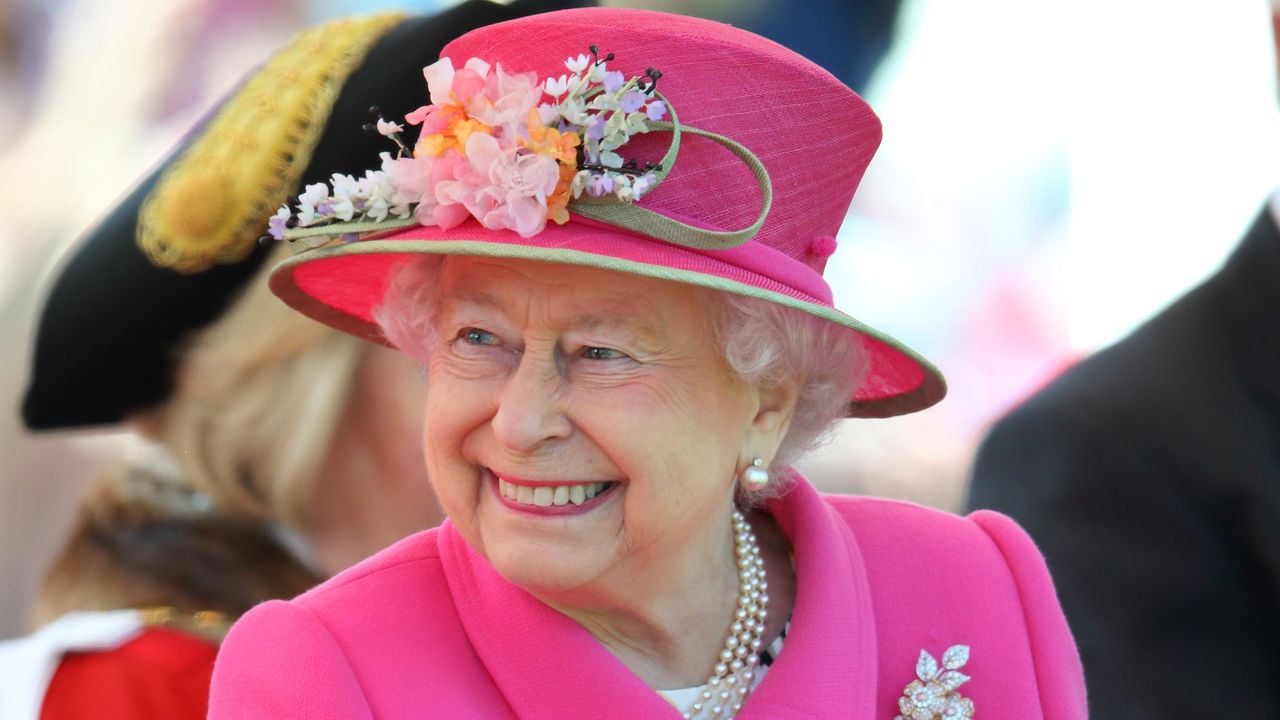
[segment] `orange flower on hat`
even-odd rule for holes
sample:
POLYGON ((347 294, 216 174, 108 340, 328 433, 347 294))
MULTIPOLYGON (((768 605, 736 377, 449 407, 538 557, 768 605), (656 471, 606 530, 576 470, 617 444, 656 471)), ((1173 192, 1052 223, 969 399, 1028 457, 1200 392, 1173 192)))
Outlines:
POLYGON ((576 169, 577 157, 577 149, 581 142, 578 134, 572 131, 562 132, 555 128, 545 125, 538 110, 534 108, 529 110, 526 121, 530 139, 521 139, 519 144, 538 154, 553 158, 563 166, 570 166, 576 169))
MULTIPOLYGON (((492 126, 475 117, 477 113, 487 117, 500 118, 493 110, 495 103, 489 96, 499 91, 498 77, 490 77, 488 64, 474 58, 462 68, 455 70, 450 60, 445 58, 424 68, 424 77, 427 81, 432 103, 408 114, 405 119, 411 124, 422 124, 422 130, 414 151, 416 157, 439 157, 451 149, 463 154, 468 138, 477 131, 492 136, 494 131, 492 126)), ((516 97, 507 102, 528 101, 531 105, 537 98, 530 93, 528 98, 516 97)), ((510 77, 503 75, 504 85, 514 85, 510 77)), ((526 79, 527 84, 534 81, 526 79)))
POLYGON ((572 198, 571 185, 577 173, 576 166, 562 165, 560 167, 559 179, 554 192, 547 200, 547 219, 559 224, 567 223, 570 217, 567 207, 572 198))
POLYGON ((541 116, 537 109, 530 109, 527 118, 527 127, 530 137, 519 141, 520 145, 536 154, 552 158, 559 163, 559 179, 554 192, 547 200, 547 218, 558 224, 565 224, 569 218, 567 207, 572 198, 571 186, 577 171, 577 149, 581 143, 579 135, 571 131, 562 132, 555 128, 545 125, 541 116))
MULTIPOLYGON (((414 156, 419 157, 439 157, 451 149, 463 154, 467 139, 476 131, 492 136, 494 129, 477 120, 468 116, 464 108, 457 104, 448 104, 433 109, 430 120, 433 125, 440 128, 437 132, 427 134, 424 122, 424 131, 414 149, 414 156)), ((416 114, 410 114, 408 118, 410 122, 414 121, 416 114)))

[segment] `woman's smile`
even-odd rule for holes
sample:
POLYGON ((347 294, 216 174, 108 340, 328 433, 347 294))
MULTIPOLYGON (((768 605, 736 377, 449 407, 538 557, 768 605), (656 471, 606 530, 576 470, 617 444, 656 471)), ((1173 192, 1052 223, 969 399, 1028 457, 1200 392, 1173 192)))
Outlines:
POLYGON ((533 481, 495 473, 491 470, 485 470, 490 477, 488 483, 502 504, 518 512, 539 515, 565 515, 586 513, 602 505, 612 497, 612 490, 621 483, 614 481, 533 481))

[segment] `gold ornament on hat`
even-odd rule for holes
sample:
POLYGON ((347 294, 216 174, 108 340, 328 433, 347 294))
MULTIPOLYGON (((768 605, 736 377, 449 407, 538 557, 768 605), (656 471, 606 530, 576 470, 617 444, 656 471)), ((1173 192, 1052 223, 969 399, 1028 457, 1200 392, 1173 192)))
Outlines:
POLYGON ((264 230, 265 218, 296 189, 345 82, 376 42, 406 17, 404 13, 391 12, 331 21, 302 32, 249 79, 218 112, 187 150, 168 168, 141 207, 137 233, 137 244, 155 265, 184 273, 200 272, 216 264, 234 263, 249 255, 264 230))

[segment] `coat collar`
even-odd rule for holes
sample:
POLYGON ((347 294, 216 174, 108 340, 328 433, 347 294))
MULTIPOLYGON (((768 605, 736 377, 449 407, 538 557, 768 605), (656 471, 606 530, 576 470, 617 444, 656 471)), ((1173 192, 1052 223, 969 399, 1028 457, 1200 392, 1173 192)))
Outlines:
MULTIPOLYGON (((876 679, 876 638, 868 584, 859 549, 847 526, 804 479, 798 477, 787 493, 767 506, 791 543, 796 571, 796 603, 785 648, 739 715, 738 720, 790 720, 874 716, 876 679)), ((624 720, 678 719, 681 714, 642 682, 578 624, 502 578, 490 564, 470 548, 447 520, 438 533, 443 568, 463 627, 475 651, 521 720, 571 720, 608 717, 624 720)))

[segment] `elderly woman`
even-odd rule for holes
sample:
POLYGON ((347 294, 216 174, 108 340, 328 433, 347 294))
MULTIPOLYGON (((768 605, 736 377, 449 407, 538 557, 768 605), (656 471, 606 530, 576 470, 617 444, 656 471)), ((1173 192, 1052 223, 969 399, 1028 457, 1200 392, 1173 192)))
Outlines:
POLYGON ((840 718, 1085 717, 1079 661, 1041 557, 1013 522, 989 512, 961 518, 896 502, 819 495, 790 465, 840 417, 882 417, 926 408, 945 393, 938 371, 902 345, 834 308, 821 273, 840 222, 881 134, 878 120, 861 99, 808 61, 754 35, 715 23, 642 11, 577 9, 484 27, 453 42, 425 72, 431 102, 405 119, 422 127, 410 154, 397 122, 378 123, 403 150, 360 178, 341 177, 276 214, 272 234, 316 246, 277 267, 271 287, 296 309, 353 334, 391 344, 426 363, 430 380, 423 455, 448 520, 438 529, 415 535, 293 601, 262 604, 234 626, 218 658, 211 701, 212 718, 840 718))

